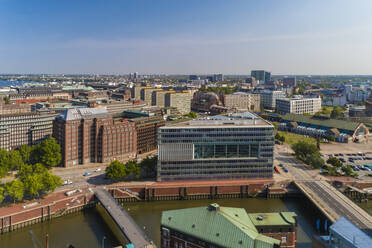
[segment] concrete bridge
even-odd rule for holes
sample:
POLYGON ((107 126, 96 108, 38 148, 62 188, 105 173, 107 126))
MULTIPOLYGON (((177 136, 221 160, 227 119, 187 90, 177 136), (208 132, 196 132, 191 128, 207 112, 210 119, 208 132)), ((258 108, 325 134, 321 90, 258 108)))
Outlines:
POLYGON ((302 165, 290 155, 284 156, 281 154, 276 154, 276 158, 282 162, 284 162, 289 171, 293 175, 293 180, 296 185, 322 212, 330 221, 334 222, 343 216, 353 223, 355 225, 370 235, 372 235, 372 217, 364 210, 346 196, 340 192, 318 175, 315 176, 309 173, 309 169, 302 165))
POLYGON ((102 188, 95 188, 94 192, 97 199, 106 210, 107 212, 112 218, 128 241, 133 244, 137 248, 157 248, 153 243, 146 235, 143 231, 121 205, 112 197, 108 191, 102 188))

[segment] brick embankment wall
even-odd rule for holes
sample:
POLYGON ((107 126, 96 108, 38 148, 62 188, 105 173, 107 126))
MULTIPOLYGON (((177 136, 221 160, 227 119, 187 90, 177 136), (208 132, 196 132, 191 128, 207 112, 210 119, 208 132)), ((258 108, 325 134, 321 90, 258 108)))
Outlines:
POLYGON ((30 203, 24 204, 19 204, 9 207, 0 208, 0 233, 8 232, 27 226, 71 213, 79 211, 85 208, 95 206, 94 194, 85 190, 82 192, 70 196, 66 196, 63 191, 45 199, 41 199, 39 204, 30 205, 30 203))

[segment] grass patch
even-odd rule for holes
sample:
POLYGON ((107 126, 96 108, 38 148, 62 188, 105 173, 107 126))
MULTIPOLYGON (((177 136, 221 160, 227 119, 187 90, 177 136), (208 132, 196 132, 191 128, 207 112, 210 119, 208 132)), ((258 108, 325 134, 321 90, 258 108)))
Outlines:
POLYGON ((311 137, 305 137, 305 136, 293 133, 281 131, 278 131, 279 134, 285 137, 285 143, 292 145, 298 142, 299 141, 303 141, 307 142, 311 144, 315 144, 316 146, 316 139, 311 137))

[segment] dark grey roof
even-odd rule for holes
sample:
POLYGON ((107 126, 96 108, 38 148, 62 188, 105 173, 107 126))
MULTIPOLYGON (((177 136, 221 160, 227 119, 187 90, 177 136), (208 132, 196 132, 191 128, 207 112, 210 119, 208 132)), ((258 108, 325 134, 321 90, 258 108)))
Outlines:
POLYGON ((109 113, 107 111, 106 107, 102 108, 78 108, 68 109, 58 116, 57 117, 57 118, 65 120, 75 120, 89 118, 93 118, 99 116, 105 115, 109 115, 109 113))

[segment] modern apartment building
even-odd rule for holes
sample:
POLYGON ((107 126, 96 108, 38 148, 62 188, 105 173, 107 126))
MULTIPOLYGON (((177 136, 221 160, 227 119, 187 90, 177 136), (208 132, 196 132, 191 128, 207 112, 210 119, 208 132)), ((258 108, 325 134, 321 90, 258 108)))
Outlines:
POLYGON ((24 113, 20 114, 12 114, 0 115, 0 148, 3 148, 7 150, 11 150, 17 148, 22 145, 31 145, 35 144, 52 135, 53 120, 55 119, 56 114, 42 113, 24 113))
POLYGON ((165 106, 165 100, 166 94, 170 93, 174 93, 174 91, 172 90, 167 90, 169 91, 163 90, 161 91, 153 91, 152 94, 152 105, 154 106, 158 106, 160 108, 164 108, 165 106))
POLYGON ((247 110, 253 112, 259 112, 261 108, 261 98, 259 94, 253 94, 241 92, 236 92, 232 94, 225 95, 225 107, 232 109, 234 108, 240 110, 247 110))
POLYGON ((266 109, 268 109, 275 110, 276 106, 276 99, 278 99, 285 98, 286 96, 285 92, 281 91, 275 91, 265 90, 260 93, 261 97, 261 106, 266 109))
POLYGON ((158 137, 158 162, 157 181, 163 181, 198 180, 234 179, 257 178, 272 178, 273 172, 274 128, 272 124, 257 116, 248 112, 243 113, 238 113, 227 116, 223 115, 216 116, 179 123, 173 126, 165 126, 159 128, 158 137))
POLYGON ((93 162, 100 163, 109 162, 113 160, 120 160, 135 157, 137 145, 137 140, 135 128, 135 124, 126 120, 115 122, 105 108, 80 108, 76 109, 69 109, 57 116, 53 124, 53 136, 61 146, 62 162, 65 167, 69 167, 93 162))
POLYGON ((317 112, 321 111, 321 98, 319 97, 314 98, 298 96, 299 97, 291 98, 276 99, 276 109, 278 113, 283 114, 291 113, 296 114, 302 114, 307 113, 312 115, 316 113, 317 112))
POLYGON ((181 114, 186 114, 190 112, 191 110, 191 104, 192 96, 190 92, 186 91, 187 92, 177 92, 167 93, 165 96, 165 107, 176 107, 181 114))
POLYGON ((255 79, 260 81, 261 82, 266 82, 270 80, 271 80, 271 73, 267 71, 263 70, 252 70, 251 73, 251 77, 254 77, 255 79))
POLYGON ((158 88, 154 88, 148 87, 150 88, 146 88, 142 89, 141 94, 141 100, 142 100, 147 104, 145 105, 150 106, 154 105, 152 103, 152 98, 153 92, 158 91, 162 91, 162 89, 158 88))

